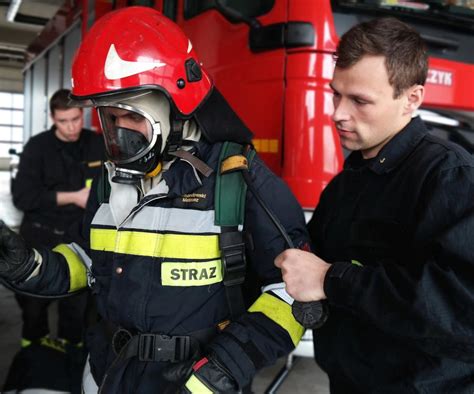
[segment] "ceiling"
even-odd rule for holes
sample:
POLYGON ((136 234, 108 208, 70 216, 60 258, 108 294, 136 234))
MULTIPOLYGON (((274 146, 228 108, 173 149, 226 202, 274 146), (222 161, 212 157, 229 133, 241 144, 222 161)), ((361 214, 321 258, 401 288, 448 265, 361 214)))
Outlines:
POLYGON ((64 2, 64 0, 19 0, 20 4, 14 22, 9 22, 6 17, 9 9, 12 5, 13 1, 0 1, 0 66, 5 67, 22 69, 24 65, 25 52, 27 47, 36 37, 46 24, 55 14, 59 8, 64 2))

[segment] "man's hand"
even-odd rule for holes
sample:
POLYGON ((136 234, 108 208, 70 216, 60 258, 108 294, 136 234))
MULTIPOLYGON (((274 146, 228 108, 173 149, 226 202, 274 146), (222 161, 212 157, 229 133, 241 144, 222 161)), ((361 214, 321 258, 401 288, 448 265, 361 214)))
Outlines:
POLYGON ((170 381, 170 385, 166 391, 166 394, 212 393, 239 393, 238 386, 230 374, 218 361, 215 356, 204 357, 197 361, 186 361, 172 365, 163 371, 163 376, 166 380, 170 381))
POLYGON ((35 255, 34 250, 27 248, 23 239, 6 226, 4 222, 0 220, 0 276, 8 281, 13 283, 23 281, 28 278, 36 266, 35 255))
POLYGON ((324 281, 326 273, 330 265, 314 254, 297 249, 287 249, 275 258, 274 264, 282 271, 283 279, 286 285, 286 292, 296 300, 302 302, 317 301, 327 298, 324 292, 324 281))
POLYGON ((59 206, 67 205, 69 204, 73 204, 81 208, 85 209, 88 199, 90 192, 90 188, 86 187, 74 192, 57 192, 56 197, 58 207, 59 206))

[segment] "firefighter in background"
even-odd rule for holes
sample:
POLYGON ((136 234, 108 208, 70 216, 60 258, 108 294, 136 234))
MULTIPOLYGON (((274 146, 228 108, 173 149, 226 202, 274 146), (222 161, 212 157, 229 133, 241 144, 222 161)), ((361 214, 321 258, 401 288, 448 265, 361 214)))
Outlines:
MULTIPOLYGON (((52 250, 27 248, 21 240, 5 227, 0 230, 0 274, 19 289, 44 294, 65 294, 87 286, 87 279, 97 297, 98 310, 102 320, 88 335, 89 358, 84 374, 84 392, 119 393, 195 392, 237 392, 248 386, 256 371, 294 349, 305 330, 290 313, 292 300, 284 289, 280 270, 273 266, 273 259, 286 247, 285 242, 252 193, 244 194, 244 229, 215 224, 218 201, 216 184, 224 177, 218 164, 227 140, 244 145, 251 141, 251 133, 230 108, 199 63, 190 41, 174 23, 153 9, 142 7, 129 7, 106 15, 94 25, 80 46, 74 61, 72 99, 79 105, 92 105, 97 108, 104 134, 108 159, 106 178, 94 184, 87 208, 86 232, 90 238, 90 248, 84 248, 74 243, 59 245, 52 250), (259 278, 263 291, 246 311, 243 306, 240 283, 244 278, 244 255, 247 259, 247 270, 259 278)), ((251 162, 249 173, 254 187, 268 204, 297 246, 307 247, 308 239, 302 211, 286 185, 255 156, 251 162)))
MULTIPOLYGON (((92 178, 100 173, 101 164, 106 155, 102 137, 98 134, 83 128, 83 116, 82 109, 69 106, 69 90, 63 89, 54 93, 49 102, 51 118, 53 122, 52 128, 30 138, 23 150, 12 192, 14 205, 24 213, 20 229, 20 233, 29 248, 45 247, 50 249, 61 243, 80 242, 79 235, 75 230, 82 221, 92 178)), ((22 330, 22 346, 24 347, 49 335, 48 316, 47 309, 51 301, 17 294, 16 298, 22 310, 23 325, 22 330)), ((82 343, 83 335, 84 315, 87 302, 87 292, 59 300, 58 313, 58 337, 74 344, 82 343)))
POLYGON ((474 393, 474 159, 462 147, 430 135, 420 118, 412 116, 422 103, 428 67, 428 58, 423 40, 415 30, 393 18, 382 18, 357 25, 343 35, 337 49, 335 70, 331 86, 334 92, 334 121, 344 147, 352 151, 345 163, 344 170, 332 180, 323 193, 308 227, 313 241, 316 255, 299 250, 287 250, 276 259, 290 294, 300 301, 315 301, 328 298, 329 317, 325 325, 315 332, 315 358, 330 378, 331 393, 474 393))

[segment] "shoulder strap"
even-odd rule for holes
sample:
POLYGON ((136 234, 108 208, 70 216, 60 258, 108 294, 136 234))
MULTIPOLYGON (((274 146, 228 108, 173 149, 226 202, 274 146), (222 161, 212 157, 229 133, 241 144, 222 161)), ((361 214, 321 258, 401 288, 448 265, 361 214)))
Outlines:
POLYGON ((232 319, 236 318, 245 312, 245 307, 241 287, 245 279, 246 268, 245 245, 243 234, 239 226, 243 225, 245 213, 245 202, 247 187, 242 176, 242 171, 247 171, 256 153, 251 145, 243 145, 233 142, 225 142, 222 147, 219 162, 219 168, 216 179, 215 192, 215 224, 221 226, 221 232, 219 240, 223 270, 223 281, 226 291, 227 299, 232 319))
POLYGON ((215 192, 215 224, 221 226, 237 226, 243 224, 245 211, 245 199, 247 187, 241 174, 241 170, 248 170, 255 155, 255 151, 251 145, 244 145, 233 142, 224 142, 220 155, 219 162, 219 167, 216 181, 215 192))
POLYGON ((97 193, 98 203, 101 204, 105 202, 108 202, 110 195, 111 191, 111 187, 108 180, 108 173, 104 164, 102 164, 101 173, 98 178, 97 193))

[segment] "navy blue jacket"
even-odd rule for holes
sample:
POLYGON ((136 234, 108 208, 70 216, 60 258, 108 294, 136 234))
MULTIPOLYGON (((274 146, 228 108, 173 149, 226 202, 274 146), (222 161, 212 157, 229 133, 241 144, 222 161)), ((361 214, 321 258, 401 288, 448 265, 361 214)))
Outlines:
POLYGON ((463 148, 429 135, 420 119, 416 117, 380 151, 377 157, 364 161, 359 152, 353 152, 346 161, 344 169, 326 188, 309 226, 316 254, 332 264, 325 280, 325 290, 329 303, 329 319, 323 327, 315 332, 315 359, 330 376, 332 393, 474 393, 474 160, 463 148))
MULTIPOLYGON (((221 276, 220 255, 217 242, 220 227, 214 225, 214 192, 218 160, 222 143, 209 144, 201 141, 195 148, 195 155, 213 169, 214 173, 208 177, 199 176, 189 162, 178 160, 162 175, 169 189, 164 193, 152 192, 140 199, 128 218, 118 225, 114 224, 109 204, 89 199, 86 230, 90 233, 90 250, 85 250, 92 260, 93 291, 97 294, 98 311, 102 319, 135 333, 159 333, 167 335, 186 335, 200 330, 212 328, 229 319, 229 309, 221 276)), ((305 331, 293 318, 290 305, 269 289, 258 297, 246 313, 232 322, 210 342, 202 344, 204 353, 212 349, 241 387, 247 385, 257 370, 272 363, 293 349, 305 331)), ((247 191, 246 197, 244 230, 252 237, 246 251, 249 267, 248 280, 258 278, 258 285, 265 286, 282 282, 280 271, 273 264, 274 258, 287 247, 284 240, 251 193, 247 191)), ((283 225, 296 246, 307 246, 309 240, 302 211, 286 185, 267 168, 256 155, 249 170, 255 187, 283 225)), ((71 291, 86 285, 85 270, 77 264, 83 258, 76 247, 61 245, 53 251, 41 250, 45 265, 40 276, 25 283, 24 287, 44 293, 56 294, 71 291)), ((107 380, 110 384, 105 392, 122 393, 134 392, 147 393, 162 392, 166 386, 160 372, 166 363, 154 362, 141 362, 133 357, 117 372, 107 380)), ((96 330, 89 337, 91 366, 95 379, 99 384, 115 357, 110 346, 110 338, 96 330)), ((90 196, 97 195, 93 189, 90 196)))

